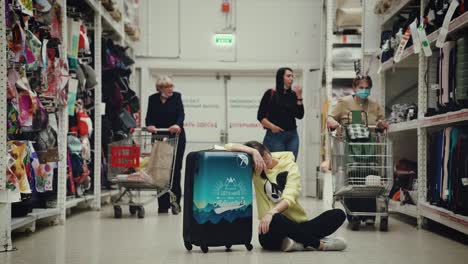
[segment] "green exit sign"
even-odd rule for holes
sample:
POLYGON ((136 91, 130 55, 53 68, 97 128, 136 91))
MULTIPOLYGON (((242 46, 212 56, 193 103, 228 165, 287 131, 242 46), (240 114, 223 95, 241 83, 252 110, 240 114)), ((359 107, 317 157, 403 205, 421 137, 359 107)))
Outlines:
POLYGON ((215 44, 221 46, 232 46, 234 43, 234 35, 232 34, 215 34, 214 41, 215 39, 215 44))

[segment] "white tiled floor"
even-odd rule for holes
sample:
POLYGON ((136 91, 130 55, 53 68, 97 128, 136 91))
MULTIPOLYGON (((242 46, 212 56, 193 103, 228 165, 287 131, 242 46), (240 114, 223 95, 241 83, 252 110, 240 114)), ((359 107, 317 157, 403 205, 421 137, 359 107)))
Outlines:
MULTIPOLYGON (((335 263, 389 263, 393 264, 412 263, 431 264, 467 263, 468 255, 468 246, 450 239, 425 230, 419 230, 414 226, 391 217, 388 233, 378 231, 378 224, 374 227, 364 227, 358 232, 350 231, 345 223, 337 233, 348 241, 348 248, 343 252, 296 252, 292 253, 268 252, 261 249, 255 235, 253 239, 254 248, 252 252, 247 252, 243 246, 234 246, 232 252, 226 252, 221 248, 211 248, 209 254, 204 254, 196 247, 191 253, 185 250, 182 240, 182 216, 164 215, 157 215, 155 203, 146 206, 147 214, 145 219, 130 218, 127 211, 123 219, 114 219, 112 209, 109 205, 100 212, 86 211, 68 217, 66 225, 39 229, 36 233, 28 236, 19 236, 13 241, 19 251, 7 253, 0 253, 0 264, 83 263, 141 264, 156 263, 217 263, 264 263, 268 264, 335 263)), ((312 217, 324 210, 330 208, 329 195, 322 201, 307 198, 303 202, 312 217)), ((254 227, 259 222, 254 220, 254 227)))

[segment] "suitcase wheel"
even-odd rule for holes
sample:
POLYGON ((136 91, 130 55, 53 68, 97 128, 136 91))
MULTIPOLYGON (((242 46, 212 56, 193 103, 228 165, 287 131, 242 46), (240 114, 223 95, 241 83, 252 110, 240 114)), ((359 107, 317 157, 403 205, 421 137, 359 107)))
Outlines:
POLYGON ((138 218, 144 218, 145 216, 145 210, 143 206, 142 206, 138 208, 138 210, 137 214, 138 218))
POLYGON ((246 249, 249 251, 251 251, 253 249, 253 245, 249 243, 247 244, 245 244, 246 249))
POLYGON ((230 252, 231 250, 232 245, 229 244, 225 246, 226 248, 226 252, 230 252))
POLYGON ((384 231, 384 232, 388 231, 388 217, 381 217, 380 224, 380 231, 384 231))
POLYGON ((208 247, 204 245, 199 247, 201 248, 201 249, 203 253, 207 253, 208 251, 208 247))
POLYGON ((187 250, 190 251, 191 251, 193 247, 192 248, 192 244, 186 241, 184 241, 184 245, 187 250))
POLYGON ((122 208, 119 206, 114 206, 114 217, 117 218, 121 218, 122 216, 122 208))
POLYGON ((351 217, 351 221, 350 222, 351 226, 351 230, 356 231, 360 229, 361 220, 360 217, 353 217, 355 216, 351 217))
POLYGON ((131 205, 129 207, 129 211, 131 215, 135 215, 137 213, 138 207, 139 206, 135 206, 131 205))

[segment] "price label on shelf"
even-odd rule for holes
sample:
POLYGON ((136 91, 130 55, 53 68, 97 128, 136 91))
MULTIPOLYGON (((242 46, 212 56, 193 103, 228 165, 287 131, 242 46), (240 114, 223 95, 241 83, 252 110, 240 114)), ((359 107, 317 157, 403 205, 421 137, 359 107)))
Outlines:
POLYGON ((442 26, 436 43, 436 47, 441 48, 442 48, 447 36, 450 23, 451 20, 459 4, 458 0, 453 0, 451 3, 449 8, 444 19, 443 25, 442 26))

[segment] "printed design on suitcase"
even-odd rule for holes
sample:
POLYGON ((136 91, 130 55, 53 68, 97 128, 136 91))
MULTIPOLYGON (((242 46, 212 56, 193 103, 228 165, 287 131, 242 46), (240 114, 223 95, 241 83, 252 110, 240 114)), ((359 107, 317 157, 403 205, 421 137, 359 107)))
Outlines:
POLYGON ((241 153, 236 155, 235 159, 230 159, 226 160, 220 159, 208 167, 199 169, 204 172, 197 175, 197 179, 194 188, 193 216, 198 224, 207 224, 205 223, 218 224, 221 222, 227 222, 232 223, 239 220, 252 217, 252 198, 251 181, 252 169, 247 155, 241 153), (206 180, 199 178, 206 177, 206 180))

